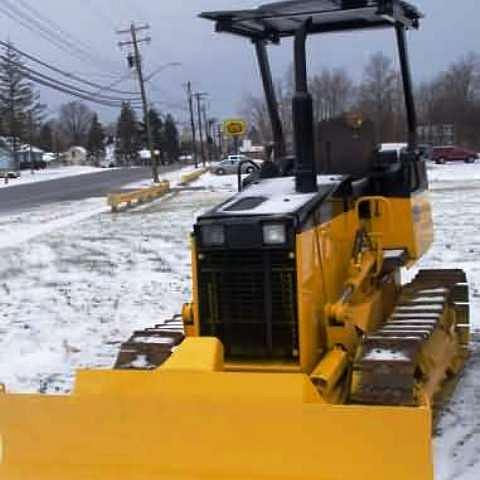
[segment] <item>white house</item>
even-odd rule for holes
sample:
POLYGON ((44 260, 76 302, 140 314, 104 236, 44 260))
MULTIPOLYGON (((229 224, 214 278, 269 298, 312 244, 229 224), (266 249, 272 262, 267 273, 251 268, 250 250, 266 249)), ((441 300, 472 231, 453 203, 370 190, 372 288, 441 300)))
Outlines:
POLYGON ((87 150, 83 147, 79 146, 73 146, 68 149, 63 155, 63 159, 66 165, 85 165, 87 162, 87 158, 88 154, 87 150))

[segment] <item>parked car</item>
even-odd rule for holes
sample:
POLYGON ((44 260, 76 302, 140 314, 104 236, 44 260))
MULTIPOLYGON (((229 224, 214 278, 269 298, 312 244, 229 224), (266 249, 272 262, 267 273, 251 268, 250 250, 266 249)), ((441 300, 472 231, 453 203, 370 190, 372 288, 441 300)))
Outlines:
POLYGON ((10 179, 15 179, 20 178, 21 175, 19 171, 13 170, 7 170, 0 168, 0 178, 5 179, 5 178, 10 179))
POLYGON ((438 164, 443 164, 449 161, 463 161, 466 163, 473 163, 479 158, 478 153, 472 150, 466 148, 455 146, 441 146, 439 147, 433 147, 432 152, 431 159, 438 164))
POLYGON ((101 168, 114 168, 118 166, 114 158, 102 158, 102 159, 98 161, 98 166, 101 168))
POLYGON ((230 155, 230 156, 216 164, 211 167, 210 170, 213 173, 217 175, 233 174, 237 174, 240 162, 245 160, 249 160, 254 163, 246 163, 242 165, 242 174, 248 174, 252 173, 257 169, 255 166, 259 167, 259 163, 252 160, 243 155, 230 155))

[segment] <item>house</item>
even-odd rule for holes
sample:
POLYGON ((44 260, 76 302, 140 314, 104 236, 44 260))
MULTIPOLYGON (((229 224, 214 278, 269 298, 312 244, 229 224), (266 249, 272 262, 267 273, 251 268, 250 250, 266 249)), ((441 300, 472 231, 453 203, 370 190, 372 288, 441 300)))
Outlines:
POLYGON ((25 144, 23 144, 18 148, 17 155, 17 160, 20 165, 20 169, 27 168, 31 168, 32 160, 34 165, 39 166, 42 168, 45 166, 43 160, 44 151, 36 147, 25 144))
POLYGON ((15 163, 13 159, 13 155, 9 149, 0 146, 0 178, 10 177, 9 178, 15 177, 16 178, 18 174, 15 163))
POLYGON ((83 147, 79 146, 72 146, 62 155, 64 163, 69 166, 74 166, 85 165, 88 163, 87 160, 88 154, 87 150, 83 147))

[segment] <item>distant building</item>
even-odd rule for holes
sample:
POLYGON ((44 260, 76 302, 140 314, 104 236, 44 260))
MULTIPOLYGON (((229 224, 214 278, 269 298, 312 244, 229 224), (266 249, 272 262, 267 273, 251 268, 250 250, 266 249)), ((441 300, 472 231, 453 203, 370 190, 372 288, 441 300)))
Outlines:
POLYGON ((63 155, 63 160, 66 165, 73 166, 86 165, 87 163, 88 152, 84 147, 78 146, 73 146, 68 149, 63 155))
POLYGON ((44 151, 36 147, 24 144, 20 146, 17 152, 17 159, 20 164, 20 168, 30 168, 32 161, 34 165, 42 162, 43 160, 44 151))
POLYGON ((445 124, 443 125, 420 125, 417 130, 419 142, 423 144, 436 145, 455 145, 457 138, 455 125, 449 124, 445 124))
MULTIPOLYGON (((25 165, 29 166, 32 160, 34 164, 42 162, 44 151, 32 145, 27 144, 23 143, 18 137, 16 140, 16 156, 17 168, 26 168, 25 165)), ((0 137, 0 148, 5 151, 9 152, 13 163, 13 139, 10 137, 0 137)))
POLYGON ((0 146, 0 177, 2 178, 7 177, 16 176, 17 169, 14 161, 13 156, 10 150, 4 147, 0 146))
POLYGON ((264 159, 265 154, 265 150, 264 146, 260 145, 254 145, 250 139, 244 139, 239 149, 240 153, 245 155, 250 158, 257 159, 264 159))

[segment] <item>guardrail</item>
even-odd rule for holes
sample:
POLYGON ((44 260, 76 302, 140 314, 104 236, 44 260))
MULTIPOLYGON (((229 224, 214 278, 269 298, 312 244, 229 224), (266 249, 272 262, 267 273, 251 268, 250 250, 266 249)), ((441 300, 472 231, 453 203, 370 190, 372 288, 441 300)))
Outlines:
POLYGON ((196 180, 201 176, 209 170, 206 168, 201 168, 199 169, 198 169, 183 175, 180 178, 180 185, 185 185, 192 182, 196 180))
POLYGON ((170 191, 170 183, 167 181, 161 181, 160 183, 151 187, 136 190, 128 192, 113 193, 108 195, 107 203, 111 208, 113 213, 122 208, 126 208, 156 199, 166 194, 170 191))
MULTIPOLYGON (((108 195, 107 202, 113 212, 117 212, 121 209, 125 209, 130 207, 136 205, 157 199, 171 191, 169 181, 161 181, 160 183, 151 187, 131 191, 112 193, 108 195)), ((181 175, 179 185, 186 185, 196 180, 209 170, 206 168, 201 168, 181 175)))

